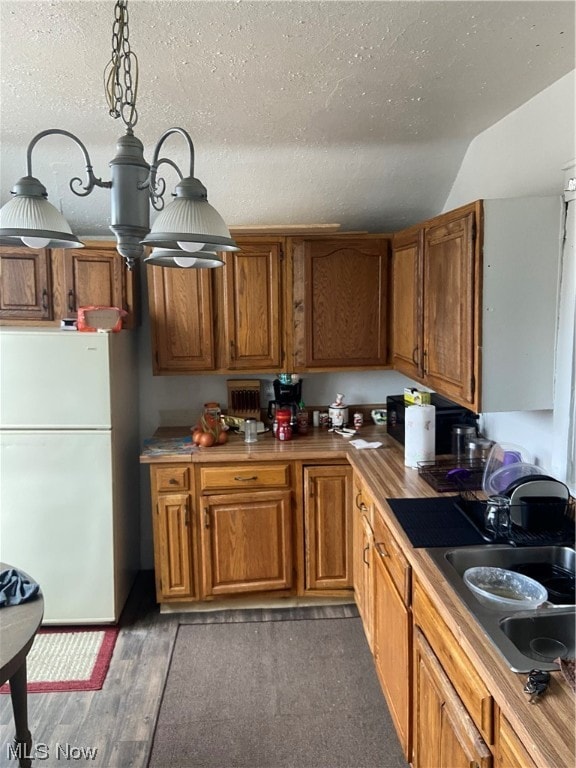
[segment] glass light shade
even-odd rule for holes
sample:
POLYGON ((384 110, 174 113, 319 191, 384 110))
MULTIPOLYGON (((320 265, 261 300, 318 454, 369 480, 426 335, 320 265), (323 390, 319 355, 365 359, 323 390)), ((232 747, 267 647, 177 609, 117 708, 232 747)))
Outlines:
POLYGON ((73 234, 67 221, 56 208, 43 197, 37 196, 16 195, 0 209, 0 239, 8 238, 14 241, 20 241, 34 248, 80 248, 84 247, 83 243, 73 234), (35 242, 44 244, 31 244, 35 242))
POLYGON ((174 250, 183 249, 188 251, 190 247, 212 246, 215 251, 236 251, 240 250, 232 238, 228 229, 219 213, 208 203, 206 199, 183 197, 178 197, 165 208, 156 218, 149 233, 142 242, 145 245, 174 250))
POLYGON ((221 267, 224 263, 222 259, 218 258, 216 252, 203 250, 196 252, 192 254, 179 249, 170 249, 154 248, 149 256, 144 259, 145 263, 158 266, 177 268, 191 268, 196 269, 221 267))

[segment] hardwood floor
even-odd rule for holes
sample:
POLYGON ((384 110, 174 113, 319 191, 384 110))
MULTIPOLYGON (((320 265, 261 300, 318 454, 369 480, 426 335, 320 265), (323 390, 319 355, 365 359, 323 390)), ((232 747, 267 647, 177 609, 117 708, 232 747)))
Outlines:
MULTIPOLYGON (((142 572, 137 579, 119 623, 121 629, 104 686, 100 691, 84 692, 28 694, 29 723, 35 746, 33 766, 54 767, 71 763, 77 765, 88 764, 97 768, 146 768, 157 715, 173 648, 178 624, 178 616, 161 614, 154 600, 153 572, 142 572)), ((10 695, 0 695, 0 768, 14 768, 18 764, 10 748, 14 732, 10 695)))

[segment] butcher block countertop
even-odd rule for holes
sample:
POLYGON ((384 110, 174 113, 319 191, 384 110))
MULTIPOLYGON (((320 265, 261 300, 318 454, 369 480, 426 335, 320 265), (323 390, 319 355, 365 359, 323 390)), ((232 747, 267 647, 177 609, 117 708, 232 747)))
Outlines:
MULTIPOLYGON (((361 476, 385 521, 395 536, 420 583, 424 586, 433 602, 440 606, 442 616, 491 692, 494 698, 538 766, 549 768, 572 768, 576 763, 575 736, 575 694, 560 672, 552 672, 549 690, 534 704, 529 704, 529 698, 523 691, 527 675, 511 672, 468 609, 439 571, 424 548, 414 548, 386 502, 386 498, 402 498, 435 497, 441 495, 419 477, 417 470, 405 467, 402 447, 387 435, 385 427, 364 426, 357 434, 362 440, 382 442, 381 448, 358 450, 350 444, 348 439, 323 429, 311 429, 309 433, 287 442, 279 442, 269 432, 259 435, 257 444, 246 444, 241 436, 233 434, 225 445, 194 450, 187 454, 141 455, 141 463, 176 462, 210 463, 282 460, 312 461, 347 460, 361 476)), ((189 434, 189 430, 181 428, 162 428, 153 436, 158 439, 189 434)))

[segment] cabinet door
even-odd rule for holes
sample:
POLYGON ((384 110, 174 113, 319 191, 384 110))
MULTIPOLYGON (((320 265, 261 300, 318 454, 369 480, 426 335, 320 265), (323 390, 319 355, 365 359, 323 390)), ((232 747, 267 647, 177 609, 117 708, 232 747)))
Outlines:
POLYGON ((474 376, 475 346, 474 322, 475 310, 475 268, 474 235, 475 213, 471 210, 425 229, 423 280, 424 304, 423 314, 424 336, 424 382, 430 388, 462 403, 473 403, 475 386, 474 376))
POLYGON ((374 605, 373 650, 378 676, 388 704, 405 757, 409 762, 411 753, 411 725, 410 721, 411 709, 411 615, 397 591, 383 560, 390 555, 383 549, 381 543, 377 541, 374 548, 373 564, 374 578, 374 605))
POLYGON ((221 367, 231 370, 277 370, 282 368, 282 335, 283 331, 281 298, 282 294, 281 273, 281 260, 282 256, 281 239, 262 242, 244 241, 239 237, 240 253, 226 253, 223 274, 225 309, 221 367))
POLYGON ((354 486, 355 496, 353 506, 353 581, 357 606, 362 620, 364 631, 369 646, 373 651, 373 589, 372 585, 373 557, 373 533, 369 518, 371 513, 361 487, 354 486))
POLYGON ((382 367, 388 365, 388 312, 389 242, 386 238, 368 237, 359 238, 294 239, 292 243, 293 251, 293 283, 294 369, 365 368, 382 367))
POLYGON ((414 653, 415 665, 414 673, 415 697, 415 725, 413 763, 413 768, 469 768, 474 765, 480 768, 489 768, 492 764, 492 755, 456 693, 443 669, 423 634, 416 628, 414 653))
POLYGON ((211 274, 209 269, 176 269, 149 265, 147 269, 149 301, 153 351, 153 374, 170 373, 187 373, 198 371, 215 370, 214 325, 211 274))
POLYGON ((0 251, 0 318, 11 319, 36 320, 51 320, 53 316, 52 309, 49 251, 44 249, 40 250, 1 246, 0 251))
POLYGON ((109 246, 91 246, 81 249, 57 249, 52 252, 55 281, 54 291, 56 312, 63 317, 74 316, 80 306, 114 306, 126 310, 123 280, 123 272, 124 268, 122 256, 117 252, 115 243, 111 242, 109 246))
POLYGON ((351 496, 351 480, 352 472, 350 466, 325 466, 323 467, 305 467, 304 472, 304 493, 306 572, 306 589, 347 589, 353 587, 352 566, 351 496))
POLYGON ((195 598, 196 594, 193 577, 192 556, 191 525, 188 493, 158 495, 156 502, 156 511, 154 517, 155 569, 157 598, 159 602, 175 598, 195 598))
POLYGON ((529 753, 519 737, 515 732, 509 722, 498 708, 496 715, 496 738, 495 765, 499 768, 536 768, 536 764, 532 759, 529 753))
POLYGON ((422 264, 423 230, 419 228, 394 235, 392 277, 392 360, 395 369, 412 378, 419 378, 422 374, 422 279, 421 268, 422 264))
POLYGON ((203 592, 204 596, 289 589, 292 584, 292 546, 291 491, 263 491, 206 496, 202 498, 203 521, 201 531, 203 559, 203 592))

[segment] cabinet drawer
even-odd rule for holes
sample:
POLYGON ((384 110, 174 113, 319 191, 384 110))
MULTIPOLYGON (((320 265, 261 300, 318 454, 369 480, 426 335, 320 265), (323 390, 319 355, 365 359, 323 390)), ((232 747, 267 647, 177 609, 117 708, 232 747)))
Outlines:
POLYGON ((160 493, 169 492, 177 490, 189 490, 190 486, 190 481, 189 466, 180 466, 153 467, 153 475, 156 492, 160 493))
POLYGON ((381 558, 405 605, 409 607, 411 600, 411 568, 398 544, 392 535, 388 527, 384 522, 378 509, 376 509, 374 515, 374 544, 376 552, 375 556, 381 558))
POLYGON ((290 464, 277 464, 248 464, 204 467, 200 467, 200 484, 202 493, 231 489, 236 490, 268 487, 283 488, 290 487, 290 464))
POLYGON ((493 744, 493 733, 494 707, 493 700, 483 680, 477 673, 457 640, 445 624, 438 611, 425 593, 421 585, 415 579, 413 598, 413 611, 415 623, 421 628, 443 667, 451 682, 487 744, 493 744))

